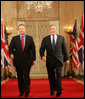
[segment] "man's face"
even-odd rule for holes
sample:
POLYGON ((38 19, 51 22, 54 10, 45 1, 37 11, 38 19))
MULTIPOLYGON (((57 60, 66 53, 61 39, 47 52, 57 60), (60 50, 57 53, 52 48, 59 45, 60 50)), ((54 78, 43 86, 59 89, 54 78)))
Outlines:
POLYGON ((55 26, 51 26, 50 29, 51 36, 52 34, 54 36, 55 35, 57 31, 55 26))
POLYGON ((23 35, 26 33, 26 28, 23 26, 19 26, 19 32, 22 36, 23 35))

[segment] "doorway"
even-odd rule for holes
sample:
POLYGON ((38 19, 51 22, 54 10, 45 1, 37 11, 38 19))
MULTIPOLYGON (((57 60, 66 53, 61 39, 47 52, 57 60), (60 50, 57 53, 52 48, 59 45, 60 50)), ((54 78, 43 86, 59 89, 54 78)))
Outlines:
POLYGON ((27 32, 25 33, 28 35, 32 36, 36 47, 36 64, 32 66, 30 74, 31 78, 45 78, 46 77, 47 79, 47 76, 46 63, 41 60, 39 52, 42 40, 44 37, 50 35, 49 30, 49 26, 53 24, 56 25, 58 35, 59 33, 59 21, 17 21, 17 24, 25 24, 27 32))

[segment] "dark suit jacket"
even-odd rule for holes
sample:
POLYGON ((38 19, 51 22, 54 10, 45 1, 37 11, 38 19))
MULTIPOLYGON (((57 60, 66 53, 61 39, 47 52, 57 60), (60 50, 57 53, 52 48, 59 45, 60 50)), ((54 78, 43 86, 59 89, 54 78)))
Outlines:
POLYGON ((9 47, 9 52, 10 54, 14 54, 14 66, 24 66, 22 65, 27 66, 29 66, 27 65, 31 66, 33 61, 36 60, 35 46, 34 43, 33 38, 30 36, 26 35, 26 38, 24 51, 22 51, 22 47, 20 37, 20 35, 13 37, 9 47))
POLYGON ((53 52, 52 47, 50 35, 44 38, 43 39, 40 50, 40 53, 41 59, 44 55, 45 48, 47 53, 46 59, 47 57, 47 62, 51 64, 51 63, 55 61, 56 63, 57 59, 62 65, 63 67, 63 61, 64 63, 67 59, 68 61, 68 55, 65 42, 64 37, 63 37, 59 35, 57 35, 57 38, 56 47, 54 51, 53 52))

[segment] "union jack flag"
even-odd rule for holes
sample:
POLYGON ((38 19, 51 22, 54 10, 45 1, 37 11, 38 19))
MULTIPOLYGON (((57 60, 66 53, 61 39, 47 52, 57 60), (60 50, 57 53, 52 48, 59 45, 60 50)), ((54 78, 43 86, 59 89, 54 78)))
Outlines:
POLYGON ((81 63, 82 64, 83 64, 84 58, 84 14, 82 12, 82 16, 80 29, 79 40, 79 45, 78 43, 79 49, 79 59, 81 63))
POLYGON ((5 71, 9 65, 10 67, 10 61, 9 52, 8 49, 9 51, 8 46, 8 42, 6 32, 6 27, 4 27, 4 26, 1 22, 1 65, 3 69, 4 67, 5 71))

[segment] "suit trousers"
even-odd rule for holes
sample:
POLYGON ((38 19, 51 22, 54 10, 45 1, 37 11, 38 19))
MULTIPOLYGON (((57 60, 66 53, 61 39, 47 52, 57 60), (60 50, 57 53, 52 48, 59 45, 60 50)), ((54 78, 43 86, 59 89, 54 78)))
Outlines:
POLYGON ((58 61, 55 62, 49 63, 48 61, 46 64, 47 68, 48 76, 50 87, 51 92, 52 91, 56 91, 55 90, 58 92, 62 91, 62 83, 61 83, 62 81, 61 77, 62 79, 62 64, 58 61))
POLYGON ((30 75, 29 77, 30 73, 30 70, 31 66, 26 66, 22 65, 24 66, 16 66, 17 75, 18 83, 19 92, 22 93, 28 91, 30 91, 30 75))

